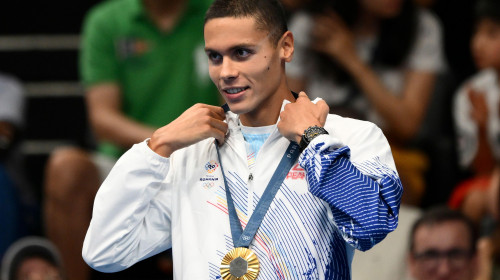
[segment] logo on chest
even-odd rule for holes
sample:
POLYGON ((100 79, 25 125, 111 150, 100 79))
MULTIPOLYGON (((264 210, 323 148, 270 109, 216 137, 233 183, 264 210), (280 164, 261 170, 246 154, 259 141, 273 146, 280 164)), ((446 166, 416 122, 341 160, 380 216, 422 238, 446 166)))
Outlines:
POLYGON ((301 180, 305 179, 305 170, 297 163, 292 167, 286 177, 286 179, 297 180, 301 180))
POLYGON ((205 168, 208 174, 212 174, 211 173, 215 172, 215 170, 219 167, 218 163, 212 160, 213 161, 210 161, 205 164, 205 168))
POLYGON ((216 184, 212 183, 219 180, 219 178, 215 176, 214 177, 214 172, 219 168, 219 164, 215 161, 213 160, 208 162, 204 165, 205 171, 206 169, 206 174, 202 177, 199 180, 206 183, 203 184, 204 188, 209 189, 211 188, 216 184))

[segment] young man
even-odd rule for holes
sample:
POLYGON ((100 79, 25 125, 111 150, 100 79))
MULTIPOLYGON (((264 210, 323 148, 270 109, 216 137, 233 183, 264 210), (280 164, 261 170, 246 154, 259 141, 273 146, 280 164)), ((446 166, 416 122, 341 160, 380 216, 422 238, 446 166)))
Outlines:
POLYGON ((470 280, 474 279, 477 267, 476 258, 476 246, 477 238, 473 222, 460 212, 446 208, 435 208, 427 212, 418 220, 415 223, 410 234, 410 249, 408 260, 410 271, 415 280, 421 280, 444 279, 455 280, 470 280))
POLYGON ((286 84, 285 63, 293 59, 293 35, 287 29, 283 10, 277 0, 216 0, 206 14, 204 32, 210 77, 227 103, 227 113, 223 108, 201 104, 194 105, 174 121, 156 131, 149 140, 136 145, 119 160, 97 194, 94 206, 94 214, 83 247, 83 258, 95 269, 109 272, 121 270, 143 259, 172 247, 175 279, 284 279, 350 279, 350 264, 355 249, 367 250, 396 228, 402 189, 387 142, 379 128, 372 124, 328 114, 329 108, 323 101, 311 102, 304 92, 296 98, 286 84))

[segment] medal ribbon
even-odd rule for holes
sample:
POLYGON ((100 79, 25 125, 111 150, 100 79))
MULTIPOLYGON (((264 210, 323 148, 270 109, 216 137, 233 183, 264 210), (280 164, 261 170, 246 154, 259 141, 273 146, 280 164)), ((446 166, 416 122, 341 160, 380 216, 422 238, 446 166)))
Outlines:
POLYGON ((268 185, 258 203, 244 231, 242 229, 230 191, 228 186, 226 177, 223 169, 217 140, 215 143, 219 162, 224 181, 227 200, 231 231, 234 247, 243 247, 248 248, 250 245, 265 215, 266 214, 271 203, 288 173, 300 154, 299 146, 295 143, 291 142, 281 160, 268 185))

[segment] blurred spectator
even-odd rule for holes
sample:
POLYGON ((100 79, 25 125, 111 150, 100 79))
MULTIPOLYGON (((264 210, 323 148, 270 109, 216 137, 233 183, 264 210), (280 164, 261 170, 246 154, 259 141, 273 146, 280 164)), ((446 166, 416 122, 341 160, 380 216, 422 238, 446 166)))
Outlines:
POLYGON ((476 29, 471 42, 472 53, 479 72, 466 81, 458 90, 455 97, 453 112, 457 134, 459 160, 461 167, 470 172, 470 178, 460 183, 454 191, 450 200, 450 207, 459 208, 479 225, 484 216, 489 214, 487 209, 489 196, 487 190, 489 188, 491 175, 496 163, 500 161, 500 89, 498 80, 500 72, 500 2, 496 0, 481 0, 477 2, 476 15, 476 29))
POLYGON ((25 98, 23 88, 20 82, 16 79, 10 76, 4 74, 0 74, 0 224, 4 225, 0 231, 0 259, 10 244, 28 231, 33 225, 28 224, 37 219, 33 216, 35 211, 28 211, 29 206, 35 209, 36 202, 33 195, 24 177, 22 159, 18 144, 20 139, 24 120, 24 112, 25 98))
POLYGON ((317 0, 307 12, 296 13, 291 20, 290 26, 295 38, 295 56, 288 69, 289 78, 292 89, 313 93, 327 101, 333 113, 348 117, 368 120, 380 125, 391 144, 395 161, 405 189, 403 203, 418 205, 425 188, 424 174, 428 166, 428 159, 425 154, 411 146, 417 135, 428 108, 428 104, 435 89, 438 76, 444 72, 446 68, 442 48, 441 27, 436 18, 426 10, 416 8, 411 0, 349 0, 325 1, 317 0))
POLYGON ((98 141, 98 153, 93 154, 78 148, 63 148, 56 150, 48 161, 45 185, 45 216, 47 235, 59 248, 66 264, 68 278, 72 280, 89 279, 90 270, 81 257, 83 240, 91 218, 91 206, 98 187, 122 152, 132 145, 150 137, 155 128, 165 125, 195 103, 201 102, 215 105, 219 103, 218 94, 208 75, 206 58, 203 42, 203 19, 210 0, 110 0, 99 4, 88 13, 84 23, 80 61, 81 78, 86 88, 86 97, 90 121, 98 141))
POLYGON ((16 241, 9 248, 2 260, 1 273, 1 280, 60 280, 64 279, 64 273, 63 264, 57 249, 51 242, 46 239, 41 237, 29 236, 16 241))
POLYGON ((416 280, 450 279, 457 280, 473 280, 477 271, 477 256, 476 249, 477 235, 472 221, 460 212, 443 207, 440 207, 431 209, 424 213, 415 223, 412 228, 410 235, 410 250, 408 256, 408 262, 412 278, 416 280))

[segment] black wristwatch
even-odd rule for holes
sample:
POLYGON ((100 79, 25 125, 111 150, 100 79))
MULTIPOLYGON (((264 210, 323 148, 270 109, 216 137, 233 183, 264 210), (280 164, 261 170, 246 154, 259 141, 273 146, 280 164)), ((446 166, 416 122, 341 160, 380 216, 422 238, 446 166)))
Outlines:
POLYGON ((313 139, 320 135, 327 134, 329 134, 325 128, 317 126, 311 126, 305 130, 301 138, 299 145, 302 151, 303 150, 309 145, 309 144, 313 139))

